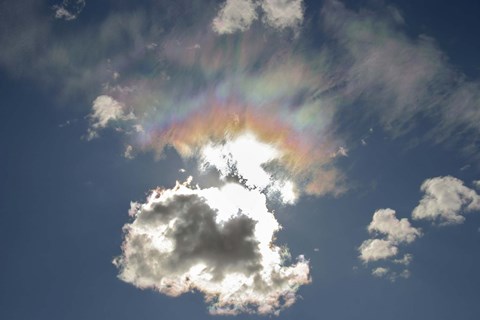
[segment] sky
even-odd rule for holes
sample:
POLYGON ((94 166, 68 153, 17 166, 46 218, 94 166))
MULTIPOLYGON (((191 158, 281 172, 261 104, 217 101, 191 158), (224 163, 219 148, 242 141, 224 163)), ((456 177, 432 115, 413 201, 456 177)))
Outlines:
POLYGON ((479 319, 480 251, 480 85, 478 4, 472 1, 423 1, 191 0, 169 1, 9 0, 0 2, 0 109, 1 129, 0 204, 0 317, 6 319, 359 319, 479 319))

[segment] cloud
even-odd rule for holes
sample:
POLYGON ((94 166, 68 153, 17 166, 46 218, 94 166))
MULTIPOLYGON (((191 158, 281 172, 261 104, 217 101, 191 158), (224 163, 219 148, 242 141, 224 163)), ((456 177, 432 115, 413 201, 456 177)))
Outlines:
POLYGON ((133 159, 134 157, 133 151, 133 147, 131 145, 127 145, 124 152, 124 157, 127 159, 133 159))
POLYGON ((270 26, 276 29, 297 28, 303 21, 304 15, 303 0, 263 0, 261 3, 261 7, 264 12, 263 21, 270 26))
POLYGON ((297 262, 288 266, 289 254, 287 249, 273 244, 275 233, 281 228, 272 213, 267 210, 265 196, 256 190, 249 190, 237 184, 227 184, 221 188, 193 189, 186 183, 177 185, 174 189, 159 189, 152 191, 145 204, 133 203, 130 213, 134 220, 124 226, 125 235, 122 255, 114 260, 114 264, 120 269, 119 278, 140 288, 150 288, 171 296, 177 296, 193 290, 203 292, 211 314, 235 314, 246 312, 265 314, 276 313, 293 304, 296 299, 296 292, 299 286, 310 282, 308 261, 301 256, 297 258, 297 262))
POLYGON ((452 225, 464 223, 465 218, 462 213, 464 213, 480 210, 480 196, 473 190, 465 186, 462 181, 451 176, 445 176, 428 179, 423 182, 421 186, 421 191, 425 193, 418 206, 412 211, 412 218, 416 220, 424 219, 429 220, 440 225, 452 225))
POLYGON ((220 34, 231 34, 237 32, 242 32, 248 30, 252 24, 258 17, 257 9, 260 7, 262 14, 262 21, 267 25, 275 29, 281 30, 288 28, 297 29, 303 21, 304 15, 303 0, 263 0, 259 1, 253 0, 227 0, 220 8, 217 15, 213 20, 212 25, 213 30, 220 34))
POLYGON ((372 275, 376 277, 382 277, 386 276, 389 272, 389 269, 387 268, 382 267, 378 267, 372 270, 372 275))
POLYGON ((406 266, 410 265, 410 264, 413 260, 413 255, 408 253, 403 256, 403 258, 399 259, 397 259, 393 260, 393 262, 397 264, 401 264, 406 266))
POLYGON ((348 9, 342 2, 335 0, 327 0, 322 8, 322 24, 325 36, 331 41, 326 50, 334 54, 332 65, 337 83, 337 94, 341 105, 360 105, 362 110, 356 119, 365 120, 377 119, 385 130, 396 137, 407 133, 421 123, 425 126, 425 118, 434 125, 428 127, 427 133, 420 139, 443 143, 461 143, 465 151, 474 154, 477 149, 475 145, 480 133, 480 111, 477 107, 480 97, 479 93, 480 82, 470 80, 452 64, 433 38, 425 34, 411 35, 407 34, 407 25, 398 10, 392 6, 378 4, 374 7, 357 10, 348 9))
POLYGON ((113 122, 119 122, 131 120, 136 119, 135 115, 131 112, 127 114, 125 112, 125 106, 111 97, 106 95, 99 96, 93 101, 92 112, 89 116, 91 124, 87 134, 87 140, 90 140, 98 136, 98 130, 105 128, 108 125, 113 122))
POLYGON ((475 180, 477 181, 473 181, 472 184, 473 184, 475 188, 480 189, 480 180, 475 180))
POLYGON ((62 4, 58 5, 55 5, 52 7, 55 11, 55 18, 58 19, 62 19, 67 20, 67 21, 76 19, 81 12, 84 8, 86 3, 85 4, 85 0, 63 0, 62 4))
POLYGON ((360 258, 363 262, 367 262, 380 260, 388 258, 397 255, 398 249, 395 244, 391 241, 383 239, 368 239, 363 242, 359 248, 360 254, 360 258))
POLYGON ((267 170, 269 164, 279 159, 282 155, 281 151, 277 149, 272 145, 260 141, 251 133, 247 133, 221 143, 210 143, 201 148, 200 153, 200 169, 205 170, 209 168, 214 168, 218 170, 222 179, 229 177, 236 177, 241 183, 249 188, 253 188, 263 192, 265 191, 272 196, 279 195, 282 202, 285 203, 293 204, 298 197, 295 184, 284 177, 275 176, 275 173, 267 170))
POLYGON ((214 31, 220 34, 230 34, 239 31, 244 31, 249 28, 253 21, 257 19, 257 13, 256 11, 257 5, 256 1, 250 0, 227 0, 222 6, 218 13, 217 17, 213 20, 212 25, 214 31))
POLYGON ((386 235, 388 241, 395 243, 410 243, 420 236, 421 236, 421 232, 417 229, 411 226, 411 225, 407 218, 397 219, 395 215, 395 211, 391 209, 380 209, 375 212, 373 216, 372 221, 368 227, 368 231, 371 233, 378 233, 386 235))
MULTIPOLYGON (((399 252, 399 245, 409 244, 413 242, 422 235, 420 230, 412 226, 407 218, 397 219, 395 211, 391 209, 380 209, 375 212, 367 229, 370 234, 377 237, 365 240, 358 249, 360 253, 359 259, 365 264, 382 260, 398 265, 401 265, 405 267, 409 265, 413 259, 413 255, 408 253, 401 258, 393 259, 399 252)), ((405 269, 399 273, 386 267, 377 267, 372 269, 372 275, 376 277, 385 277, 394 282, 398 277, 407 278, 410 276, 409 270, 405 269)))

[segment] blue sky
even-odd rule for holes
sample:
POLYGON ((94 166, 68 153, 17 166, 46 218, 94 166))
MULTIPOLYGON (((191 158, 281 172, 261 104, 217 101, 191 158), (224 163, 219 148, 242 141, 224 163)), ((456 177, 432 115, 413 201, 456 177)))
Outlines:
POLYGON ((434 1, 149 1, 24 1, 0 3, 0 98, 2 155, 0 168, 1 212, 0 316, 6 319, 202 319, 234 317, 240 319, 278 318, 283 319, 477 319, 479 315, 480 178, 478 160, 480 114, 477 5, 468 0, 453 4, 434 1))

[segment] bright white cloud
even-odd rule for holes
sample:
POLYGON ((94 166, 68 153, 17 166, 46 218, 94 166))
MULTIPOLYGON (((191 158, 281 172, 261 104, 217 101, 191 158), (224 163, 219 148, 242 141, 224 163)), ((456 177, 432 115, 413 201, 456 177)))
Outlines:
POLYGON ((377 232, 386 235, 388 240, 394 243, 412 243, 415 239, 421 235, 421 232, 417 229, 411 226, 411 225, 407 218, 397 219, 395 215, 395 211, 391 209, 380 209, 375 212, 373 216, 372 221, 368 227, 368 231, 371 233, 377 232))
POLYGON ((281 153, 272 145, 258 141, 256 137, 252 134, 247 132, 233 139, 220 143, 211 143, 202 148, 200 154, 200 168, 205 169, 211 167, 216 168, 220 173, 222 178, 229 176, 234 176, 238 178, 240 182, 250 188, 255 188, 262 191, 264 190, 271 194, 278 193, 283 203, 294 203, 297 197, 294 183, 288 180, 274 179, 273 175, 265 169, 265 165, 281 156, 281 153))
POLYGON ((164 190, 154 190, 144 204, 133 203, 129 214, 134 218, 133 222, 124 226, 125 236, 122 255, 113 261, 120 270, 119 277, 124 281, 141 288, 151 288, 170 296, 176 296, 195 290, 204 293, 211 314, 236 314, 242 312, 250 312, 264 314, 276 313, 294 303, 299 286, 310 282, 308 262, 301 256, 297 258, 297 262, 288 266, 289 254, 286 248, 273 245, 274 237, 280 226, 271 212, 267 209, 265 195, 254 189, 250 190, 238 184, 226 184, 222 188, 194 189, 187 184, 177 184, 176 188, 164 190))
POLYGON ((412 218, 416 220, 425 219, 443 225, 449 225, 460 224, 464 222, 465 218, 462 214, 468 212, 480 210, 480 196, 473 190, 465 186, 462 181, 451 176, 445 176, 425 180, 420 189, 425 193, 419 204, 412 212, 412 218))
POLYGON ((125 112, 125 106, 111 97, 106 95, 99 96, 93 101, 92 112, 89 116, 91 123, 90 127, 88 130, 87 139, 90 140, 98 136, 98 130, 105 128, 110 122, 121 121, 126 121, 135 119, 135 115, 131 112, 127 114, 125 112))
POLYGON ((62 4, 58 5, 55 5, 52 7, 55 11, 55 18, 67 20, 67 21, 76 19, 81 12, 84 8, 86 3, 85 4, 85 0, 63 0, 62 4))
POLYGON ((217 16, 213 21, 212 25, 214 31, 220 34, 230 34, 239 31, 244 31, 249 28, 253 21, 257 19, 257 15, 256 11, 257 5, 256 1, 250 0, 227 0, 220 9, 217 16))
POLYGON ((302 23, 304 15, 303 0, 263 0, 261 3, 261 7, 264 11, 263 20, 265 23, 276 29, 295 28, 299 26, 302 23))

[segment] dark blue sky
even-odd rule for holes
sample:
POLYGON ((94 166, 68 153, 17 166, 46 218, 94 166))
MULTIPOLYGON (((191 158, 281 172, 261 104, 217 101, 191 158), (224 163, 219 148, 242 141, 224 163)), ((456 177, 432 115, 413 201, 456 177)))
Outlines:
MULTIPOLYGON (((92 101, 103 92, 102 84, 90 83, 87 76, 76 71, 98 68, 95 59, 105 61, 113 55, 100 56, 128 47, 125 59, 135 54, 134 45, 118 40, 116 48, 88 48, 96 54, 86 55, 81 52, 69 61, 76 69, 63 71, 42 60, 47 58, 39 38, 14 37, 31 26, 9 21, 1 24, 0 48, 9 46, 16 58, 1 54, 0 74, 1 152, 0 181, 1 200, 0 247, 0 319, 206 319, 222 317, 209 315, 202 294, 190 292, 174 299, 149 289, 143 290, 117 279, 118 271, 111 259, 122 254, 123 227, 129 220, 130 201, 144 201, 148 191, 158 186, 172 187, 177 179, 185 179, 177 170, 192 165, 170 147, 159 160, 151 151, 136 153, 134 160, 123 157, 127 139, 106 127, 97 138, 87 142, 85 136, 91 123, 92 101), (13 45, 34 40, 31 51, 26 52, 13 45)), ((466 220, 463 224, 440 227, 424 220, 412 221, 411 214, 423 195, 419 188, 426 179, 451 175, 459 179, 474 191, 472 182, 480 178, 478 163, 478 124, 437 124, 438 110, 432 119, 422 113, 411 119, 416 124, 409 132, 398 134, 387 126, 381 115, 364 112, 371 103, 379 103, 363 91, 357 100, 347 99, 350 106, 337 114, 336 134, 347 144, 348 155, 331 163, 344 175, 348 190, 342 195, 302 196, 294 206, 276 206, 276 218, 283 227, 276 242, 288 246, 293 257, 303 254, 309 259, 312 283, 299 287, 297 303, 281 312, 279 319, 478 319, 480 315, 480 274, 480 214, 476 211, 465 214, 466 220), (366 229, 375 211, 384 208, 394 208, 398 218, 408 218, 415 227, 422 229, 423 236, 400 249, 413 254, 409 278, 392 280, 371 276, 372 264, 364 265, 358 258, 360 244, 370 237, 366 229), (435 130, 445 131, 448 136, 437 140, 435 130), (366 145, 359 143, 365 137, 366 145)), ((429 1, 363 2, 345 10, 370 10, 381 15, 386 6, 396 6, 405 21, 400 33, 408 39, 416 39, 421 33, 432 37, 449 67, 458 73, 454 76, 475 83, 479 81, 479 5, 471 1, 441 2, 429 1)), ((134 5, 106 1, 99 4, 89 0, 74 21, 56 20, 49 8, 55 1, 42 1, 29 12, 32 16, 49 18, 31 19, 29 23, 48 23, 45 47, 54 47, 58 43, 68 42, 84 29, 92 28, 120 7, 156 5, 149 2, 134 5)), ((308 29, 302 30, 305 40, 325 37, 326 31, 317 31, 323 4, 305 1, 308 29)), ((142 65, 139 61, 122 70, 134 75, 128 80, 157 76, 158 65, 148 60, 142 65)), ((479 100, 472 98, 468 107, 460 108, 449 102, 444 107, 455 113, 469 113, 472 120, 480 114, 479 100)), ((240 314, 237 319, 257 319, 269 317, 240 314)), ((0 10, 4 10, 14 2, 5 1, 0 10)))

